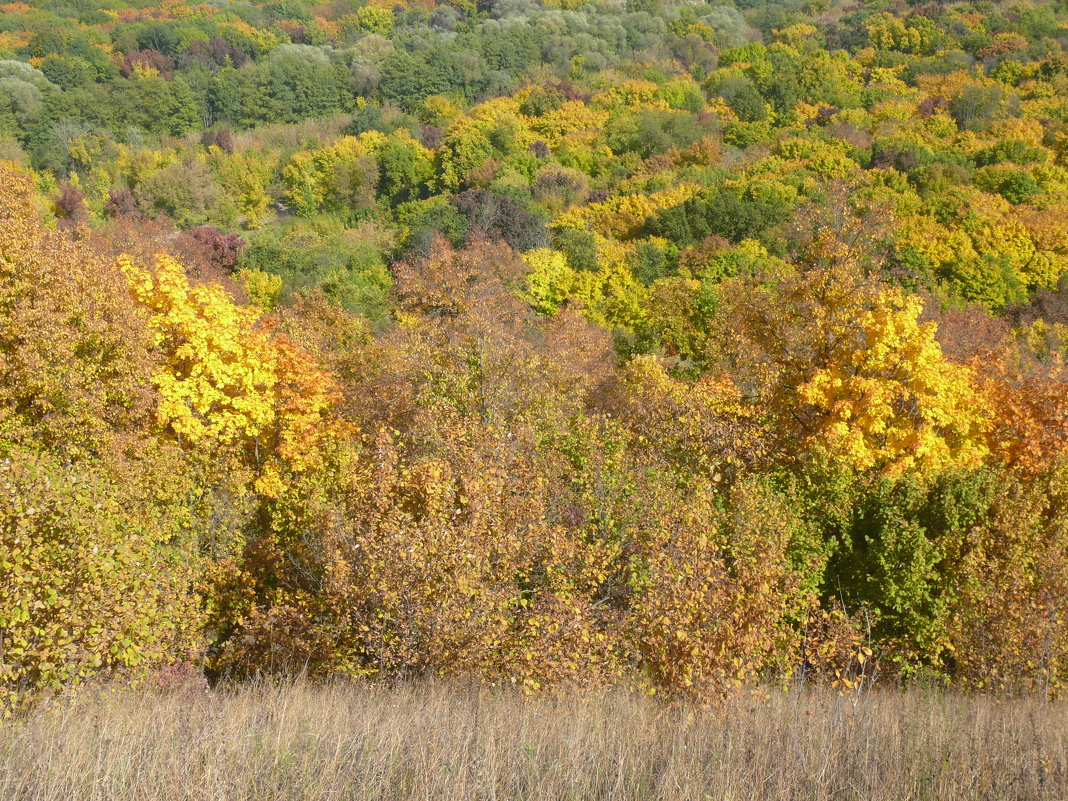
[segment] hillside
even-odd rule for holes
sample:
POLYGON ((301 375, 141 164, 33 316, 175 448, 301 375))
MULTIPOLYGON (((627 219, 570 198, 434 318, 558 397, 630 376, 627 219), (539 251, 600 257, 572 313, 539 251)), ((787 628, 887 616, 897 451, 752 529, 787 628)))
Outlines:
POLYGON ((38 1, 0 4, 0 592, 0 707, 15 715, 89 681, 141 682, 186 669, 217 682, 302 673, 313 679, 440 677, 516 685, 527 693, 626 686, 657 696, 708 703, 752 688, 810 682, 844 692, 913 684, 1057 699, 1068 694, 1068 56, 1068 8, 1062 3, 730 2, 501 0, 475 3, 38 1))

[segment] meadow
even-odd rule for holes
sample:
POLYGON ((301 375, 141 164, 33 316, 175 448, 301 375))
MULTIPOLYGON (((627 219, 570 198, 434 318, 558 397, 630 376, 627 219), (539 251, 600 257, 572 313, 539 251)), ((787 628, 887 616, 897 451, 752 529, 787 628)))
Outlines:
POLYGON ((1063 704, 1001 699, 932 690, 883 690, 842 695, 818 689, 752 690, 708 707, 674 704, 626 691, 525 696, 509 688, 438 682, 317 685, 299 682, 246 684, 212 692, 195 683, 163 691, 93 690, 41 709, 30 719, 0 727, 0 797, 9 801, 189 801, 452 800, 573 799, 577 800, 776 799, 895 801, 927 799, 1062 799, 1068 797, 1068 708, 1063 704))

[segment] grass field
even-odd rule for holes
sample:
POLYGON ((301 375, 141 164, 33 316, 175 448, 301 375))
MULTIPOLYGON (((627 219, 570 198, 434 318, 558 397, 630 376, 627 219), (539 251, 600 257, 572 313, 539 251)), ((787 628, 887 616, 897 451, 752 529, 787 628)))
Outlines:
POLYGON ((0 797, 3 801, 172 799, 274 801, 317 801, 321 799, 576 799, 864 799, 868 801, 920 799, 1068 799, 1068 707, 1034 701, 1005 701, 940 693, 881 691, 861 697, 855 705, 830 693, 772 692, 769 698, 740 697, 705 710, 665 704, 628 693, 526 699, 510 691, 442 684, 314 686, 298 683, 281 686, 257 685, 224 691, 98 692, 46 708, 29 720, 0 726, 0 797))

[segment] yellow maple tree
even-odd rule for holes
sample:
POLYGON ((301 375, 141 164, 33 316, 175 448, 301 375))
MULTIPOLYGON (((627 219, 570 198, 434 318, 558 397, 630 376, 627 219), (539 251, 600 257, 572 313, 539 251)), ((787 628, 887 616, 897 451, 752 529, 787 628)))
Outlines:
POLYGON ((989 413, 972 368, 947 361, 935 337, 936 324, 921 321, 921 300, 866 277, 847 259, 836 265, 801 272, 773 288, 755 287, 739 281, 726 288, 741 359, 748 362, 750 375, 762 385, 755 390, 771 413, 785 449, 821 450, 857 470, 896 474, 913 467, 931 470, 978 463, 988 454, 984 442, 989 413))
POLYGON ((186 446, 230 449, 260 471, 257 488, 269 496, 282 491, 281 472, 310 470, 317 462, 321 442, 332 434, 325 418, 338 397, 333 380, 304 349, 277 331, 271 318, 262 318, 256 308, 239 306, 217 285, 191 286, 181 265, 169 256, 159 254, 153 271, 142 270, 127 256, 120 257, 120 265, 129 280, 133 296, 152 312, 151 324, 156 334, 156 347, 166 355, 163 366, 152 379, 159 393, 157 420, 186 446))

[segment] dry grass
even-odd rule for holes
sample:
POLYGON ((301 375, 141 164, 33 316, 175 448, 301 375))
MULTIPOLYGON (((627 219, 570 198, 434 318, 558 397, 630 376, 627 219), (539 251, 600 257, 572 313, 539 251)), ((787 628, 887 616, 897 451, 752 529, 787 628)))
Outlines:
POLYGON ((862 699, 855 710, 828 694, 775 693, 763 700, 738 699, 705 711, 670 706, 622 692, 600 696, 525 699, 506 691, 441 685, 316 687, 297 683, 281 687, 251 686, 224 692, 135 693, 119 691, 55 705, 27 722, 0 727, 0 797, 3 801, 169 799, 227 800, 410 799, 849 799, 1068 799, 1068 710, 1063 706, 937 694, 881 692, 862 699))

